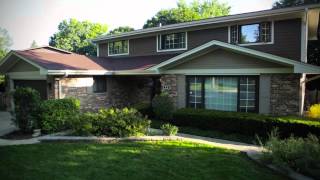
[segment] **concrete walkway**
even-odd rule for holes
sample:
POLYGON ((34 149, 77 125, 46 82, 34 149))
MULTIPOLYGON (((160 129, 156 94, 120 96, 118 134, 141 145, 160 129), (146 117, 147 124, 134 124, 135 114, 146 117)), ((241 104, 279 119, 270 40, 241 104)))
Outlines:
POLYGON ((52 135, 48 135, 40 137, 24 140, 8 140, 0 139, 0 146, 14 145, 27 144, 32 144, 39 143, 42 141, 50 142, 59 141, 93 141, 106 142, 129 141, 152 141, 175 140, 182 140, 191 142, 204 144, 211 145, 217 147, 235 150, 238 150, 244 152, 256 154, 257 153, 259 154, 263 150, 261 147, 244 143, 237 142, 219 139, 205 137, 197 136, 186 134, 179 133, 175 136, 163 136, 158 134, 162 132, 160 130, 152 129, 153 132, 158 132, 157 135, 152 136, 134 137, 121 138, 107 137, 100 137, 92 136, 88 137, 72 136, 66 136, 62 133, 52 135))
POLYGON ((0 136, 2 136, 11 132, 15 130, 16 130, 16 128, 12 122, 11 118, 11 114, 9 112, 1 111, 0 112, 0 136))

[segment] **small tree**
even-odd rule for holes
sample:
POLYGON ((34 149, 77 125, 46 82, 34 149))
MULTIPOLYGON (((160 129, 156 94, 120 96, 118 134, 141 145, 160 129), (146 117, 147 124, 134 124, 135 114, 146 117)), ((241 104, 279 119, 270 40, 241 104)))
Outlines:
POLYGON ((167 121, 169 121, 172 117, 174 111, 174 107, 173 102, 170 96, 166 93, 162 93, 159 95, 157 95, 153 98, 152 103, 153 112, 154 112, 156 118, 160 120, 167 121))
POLYGON ((38 112, 40 101, 41 101, 39 92, 31 88, 17 88, 13 95, 15 107, 14 115, 15 115, 13 120, 15 124, 19 127, 21 131, 26 132, 30 132, 33 128, 37 126, 38 122, 38 112))

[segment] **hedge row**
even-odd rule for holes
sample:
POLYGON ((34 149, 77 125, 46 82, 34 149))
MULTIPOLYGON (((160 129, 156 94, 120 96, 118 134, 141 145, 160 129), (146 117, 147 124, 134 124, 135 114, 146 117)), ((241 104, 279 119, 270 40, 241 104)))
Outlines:
POLYGON ((315 135, 320 136, 320 122, 318 121, 297 120, 292 118, 286 117, 282 118, 250 113, 229 112, 217 111, 213 110, 195 109, 186 108, 177 110, 173 115, 172 123, 181 126, 187 126, 194 127, 206 130, 215 130, 224 132, 229 133, 235 133, 252 136, 257 134, 262 137, 266 137, 273 129, 277 127, 279 131, 280 137, 288 137, 291 135, 305 137, 310 133, 315 135))

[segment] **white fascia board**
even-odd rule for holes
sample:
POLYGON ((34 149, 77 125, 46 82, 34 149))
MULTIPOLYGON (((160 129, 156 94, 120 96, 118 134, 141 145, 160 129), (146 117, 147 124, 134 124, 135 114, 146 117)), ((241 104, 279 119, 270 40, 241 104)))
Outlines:
POLYGON ((271 62, 278 63, 289 66, 290 67, 295 67, 296 71, 294 72, 299 73, 303 73, 300 71, 307 70, 311 72, 318 72, 320 69, 320 67, 304 63, 274 55, 267 53, 262 52, 239 46, 214 40, 205 44, 186 52, 172 58, 159 64, 148 69, 148 70, 152 70, 156 71, 158 68, 158 70, 165 69, 165 66, 176 62, 191 55, 211 47, 214 46, 218 46, 218 47, 237 52, 243 54, 256 57, 257 58, 267 61, 271 62))
POLYGON ((28 59, 20 55, 13 51, 10 51, 0 64, 0 67, 5 64, 12 55, 16 56, 20 59, 37 68, 40 70, 40 74, 44 74, 43 75, 47 74, 47 69, 44 68, 35 63, 28 59))
POLYGON ((115 71, 114 70, 113 75, 155 75, 159 74, 159 72, 150 70, 137 70, 133 71, 115 71))
POLYGON ((48 70, 48 75, 111 75, 112 73, 113 72, 102 70, 48 70))
POLYGON ((276 74, 287 73, 293 73, 293 68, 250 68, 246 69, 185 69, 173 70, 169 70, 161 71, 161 73, 168 74, 176 74, 195 75, 252 75, 267 74, 278 73, 276 74))
POLYGON ((97 42, 105 40, 111 40, 116 38, 131 37, 129 36, 139 35, 158 32, 170 30, 180 29, 197 26, 214 24, 223 23, 234 21, 244 20, 251 19, 260 18, 264 17, 284 15, 285 14, 298 13, 303 11, 307 8, 312 9, 316 8, 320 8, 319 4, 315 4, 311 5, 307 5, 305 6, 294 7, 275 9, 259 11, 233 15, 218 17, 201 20, 188 22, 169 25, 164 26, 137 30, 129 32, 119 34, 115 35, 102 35, 96 38, 91 40, 92 41, 96 43, 97 42))

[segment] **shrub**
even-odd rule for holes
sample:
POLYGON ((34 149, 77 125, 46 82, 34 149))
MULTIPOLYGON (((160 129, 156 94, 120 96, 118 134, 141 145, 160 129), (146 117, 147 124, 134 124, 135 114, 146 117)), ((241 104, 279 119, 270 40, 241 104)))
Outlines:
POLYGON ((165 123, 167 124, 163 124, 161 127, 161 131, 162 130, 164 134, 169 136, 176 135, 178 131, 178 127, 170 124, 169 123, 165 123))
POLYGON ((133 107, 132 108, 136 109, 138 111, 143 115, 148 117, 152 117, 154 116, 153 113, 152 107, 150 103, 140 103, 133 105, 133 107))
POLYGON ((37 128, 38 124, 38 114, 40 101, 41 101, 39 92, 33 89, 29 88, 17 88, 13 94, 14 102, 15 106, 14 111, 14 118, 13 120, 14 122, 20 130, 24 132, 28 132, 32 131, 33 128, 37 128))
POLYGON ((93 123, 95 120, 96 114, 88 112, 80 115, 73 118, 70 123, 70 127, 75 135, 85 136, 92 135, 95 131, 93 127, 93 123))
POLYGON ((295 119, 291 117, 275 117, 258 114, 251 113, 229 112, 217 111, 213 110, 195 109, 186 108, 177 110, 173 115, 173 119, 172 123, 177 125, 195 127, 206 130, 214 130, 221 131, 227 133, 233 133, 246 135, 251 136, 258 135, 264 138, 268 137, 268 133, 272 131, 275 127, 279 127, 279 132, 281 137, 289 137, 292 133, 296 136, 300 136, 305 137, 310 133, 317 135, 320 135, 320 122, 307 120, 295 119))
POLYGON ((111 109, 102 109, 97 113, 86 113, 81 115, 73 121, 71 127, 75 132, 75 134, 83 135, 94 134, 92 135, 102 136, 100 135, 123 137, 144 135, 147 131, 148 127, 149 127, 151 122, 144 117, 136 110, 131 108, 131 109, 127 108, 121 109, 109 108, 111 109))
POLYGON ((287 139, 280 140, 276 131, 275 131, 269 136, 269 140, 266 143, 264 147, 266 150, 263 155, 262 159, 268 163, 272 163, 278 166, 283 167, 290 167, 294 169, 299 172, 315 177, 320 177, 320 147, 319 140, 316 136, 309 134, 307 138, 303 139, 304 138, 296 138, 292 136, 287 139))
POLYGON ((70 128, 70 122, 79 115, 80 109, 80 101, 76 99, 72 98, 69 98, 65 99, 57 99, 47 100, 42 103, 41 104, 40 111, 41 125, 41 129, 48 133, 51 133, 56 132, 70 128))
POLYGON ((155 96, 152 101, 152 107, 155 117, 159 120, 167 121, 171 119, 174 111, 174 107, 173 102, 171 98, 168 94, 164 93, 155 96))
POLYGON ((307 116, 311 118, 315 118, 320 119, 320 104, 315 104, 311 106, 307 114, 307 116))

